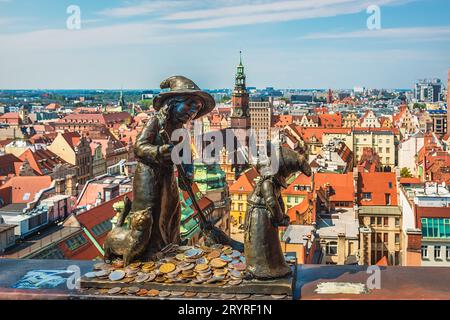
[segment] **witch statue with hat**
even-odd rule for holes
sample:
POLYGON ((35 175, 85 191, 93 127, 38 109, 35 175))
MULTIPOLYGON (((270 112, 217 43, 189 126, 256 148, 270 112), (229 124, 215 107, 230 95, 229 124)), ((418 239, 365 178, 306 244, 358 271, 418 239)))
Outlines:
POLYGON ((276 152, 270 158, 270 160, 257 162, 256 169, 260 174, 260 178, 257 183, 254 190, 248 199, 248 205, 245 219, 244 250, 246 261, 248 279, 255 278, 261 280, 265 280, 285 277, 291 273, 291 269, 287 264, 284 257, 279 239, 278 230, 279 227, 284 227, 289 225, 289 217, 285 213, 285 207, 281 195, 281 190, 287 187, 286 180, 290 175, 297 172, 301 172, 307 176, 311 176, 311 169, 305 156, 287 147, 283 147, 276 146, 276 152), (274 165, 273 161, 277 161, 277 165, 274 165))
MULTIPOLYGON (((215 106, 215 102, 212 96, 202 90, 191 80, 182 76, 173 76, 163 81, 160 85, 161 89, 171 89, 161 93, 153 99, 153 108, 158 112, 151 117, 137 137, 134 147, 134 152, 138 162, 133 181, 133 200, 129 212, 131 224, 137 230, 131 230, 131 240, 125 242, 126 235, 117 236, 113 241, 108 241, 112 247, 117 246, 118 251, 113 248, 104 248, 111 252, 126 252, 131 247, 137 248, 131 253, 135 258, 142 253, 147 256, 151 256, 166 246, 173 243, 180 243, 180 229, 181 209, 178 190, 171 153, 174 146, 169 138, 175 130, 183 128, 183 125, 210 112, 215 106)), ((192 169, 185 171, 190 174, 192 179, 192 169)), ((189 164, 185 167, 189 168, 189 164)))

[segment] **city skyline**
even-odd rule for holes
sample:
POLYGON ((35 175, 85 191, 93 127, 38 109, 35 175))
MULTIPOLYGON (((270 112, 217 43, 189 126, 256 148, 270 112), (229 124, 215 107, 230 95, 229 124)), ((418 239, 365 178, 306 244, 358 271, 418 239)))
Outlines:
POLYGON ((450 9, 448 2, 441 0, 389 0, 371 1, 349 0, 289 1, 113 1, 98 3, 83 1, 42 1, 38 4, 27 0, 0 0, 0 40, 2 47, 0 54, 0 89, 132 89, 157 88, 160 79, 173 74, 185 74, 196 80, 201 87, 212 89, 233 87, 232 80, 239 57, 239 50, 243 50, 243 62, 246 68, 248 86, 261 88, 271 86, 278 88, 321 88, 349 89, 358 86, 392 89, 411 89, 418 78, 439 78, 445 83, 450 61, 450 26, 445 13, 450 9), (365 11, 371 5, 379 5, 381 9, 381 30, 368 30, 366 23, 371 14, 365 11), (81 30, 68 30, 66 24, 71 15, 67 10, 70 5, 77 5, 81 11, 81 30))

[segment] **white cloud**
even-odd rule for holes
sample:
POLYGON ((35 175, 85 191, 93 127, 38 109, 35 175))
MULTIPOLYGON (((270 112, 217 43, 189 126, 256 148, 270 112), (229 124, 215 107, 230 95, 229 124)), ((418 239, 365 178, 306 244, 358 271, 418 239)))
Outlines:
POLYGON ((0 42, 5 50, 14 50, 35 49, 39 50, 89 48, 98 47, 136 45, 162 43, 171 43, 191 41, 195 39, 206 39, 226 35, 222 32, 181 32, 166 25, 151 23, 130 23, 110 26, 91 28, 83 28, 79 30, 57 29, 48 29, 30 32, 15 34, 0 35, 0 42))
POLYGON ((176 7, 181 6, 187 3, 186 1, 170 0, 162 1, 159 0, 155 1, 145 1, 135 5, 119 7, 115 8, 110 8, 100 11, 99 13, 106 16, 123 18, 137 16, 142 16, 147 15, 151 13, 160 13, 169 9, 176 7))
POLYGON ((422 27, 400 28, 383 28, 379 30, 362 30, 349 32, 335 33, 314 33, 301 37, 300 39, 312 40, 335 39, 357 39, 361 38, 370 39, 385 39, 422 40, 450 40, 450 26, 443 26, 439 27, 422 27))
POLYGON ((357 13, 366 10, 369 5, 394 5, 403 4, 415 0, 292 0, 288 1, 255 2, 237 6, 224 6, 222 2, 218 2, 223 5, 210 9, 198 10, 194 10, 183 12, 177 12, 168 14, 162 18, 163 20, 178 21, 184 21, 176 25, 182 29, 211 29, 265 23, 308 19, 334 16, 357 13), (183 22, 187 20, 192 20, 188 22, 183 22))

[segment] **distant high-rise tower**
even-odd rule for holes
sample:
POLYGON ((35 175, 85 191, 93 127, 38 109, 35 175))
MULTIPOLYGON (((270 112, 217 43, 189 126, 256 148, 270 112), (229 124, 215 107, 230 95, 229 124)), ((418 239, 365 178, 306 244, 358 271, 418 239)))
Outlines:
POLYGON ((333 101, 333 93, 331 89, 328 90, 327 99, 327 104, 331 104, 333 101))

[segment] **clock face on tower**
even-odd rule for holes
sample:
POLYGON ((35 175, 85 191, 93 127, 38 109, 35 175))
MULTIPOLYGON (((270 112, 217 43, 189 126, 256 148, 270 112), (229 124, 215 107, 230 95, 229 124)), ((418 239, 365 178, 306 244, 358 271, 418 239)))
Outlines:
POLYGON ((240 117, 244 116, 243 115, 243 110, 239 108, 236 108, 235 111, 235 116, 240 117))

